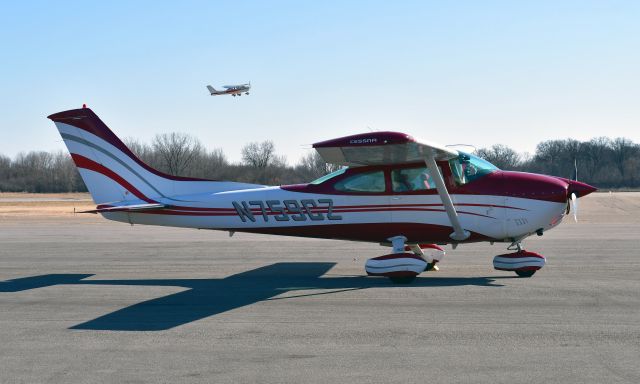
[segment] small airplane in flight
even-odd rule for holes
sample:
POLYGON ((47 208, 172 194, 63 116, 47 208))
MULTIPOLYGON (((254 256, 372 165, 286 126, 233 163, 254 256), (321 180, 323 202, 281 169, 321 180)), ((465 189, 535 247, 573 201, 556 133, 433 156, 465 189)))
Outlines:
POLYGON ((372 242, 392 248, 392 252, 368 260, 364 267, 368 275, 389 277, 394 282, 409 282, 422 272, 434 270, 445 253, 439 245, 452 244, 454 249, 460 244, 476 242, 505 243, 512 252, 494 257, 494 269, 514 272, 521 277, 529 277, 545 265, 546 259, 540 254, 523 250, 520 243, 529 236, 542 235, 559 224, 572 209, 576 220, 577 199, 597 190, 585 183, 558 177, 501 170, 479 157, 399 132, 370 132, 319 142, 312 145, 327 163, 342 165, 342 169, 305 184, 270 186, 224 181, 217 181, 167 175, 143 163, 98 117, 91 109, 82 107, 48 116, 56 125, 97 207, 87 213, 99 213, 108 219, 127 223, 205 229, 268 234, 372 242))
POLYGON ((244 93, 249 96, 249 91, 251 87, 250 82, 245 84, 235 85, 223 85, 224 90, 219 91, 215 89, 210 85, 207 85, 207 88, 212 96, 219 95, 225 95, 229 94, 233 96, 240 96, 244 93))

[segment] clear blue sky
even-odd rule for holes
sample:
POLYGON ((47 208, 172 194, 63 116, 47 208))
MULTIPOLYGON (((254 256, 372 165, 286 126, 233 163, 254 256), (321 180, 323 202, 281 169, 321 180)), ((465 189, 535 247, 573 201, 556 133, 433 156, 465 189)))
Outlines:
POLYGON ((596 136, 625 136, 640 143, 640 1, 543 1, 478 1, 352 2, 248 1, 4 2, 0 12, 0 116, 0 153, 12 156, 21 151, 64 149, 63 143, 46 115, 87 103, 119 135, 149 141, 155 133, 178 131, 196 135, 207 147, 222 147, 229 158, 238 161, 241 146, 250 141, 273 140, 279 153, 286 155, 291 163, 307 152, 305 144, 372 129, 403 131, 438 143, 469 143, 480 147, 502 142, 520 151, 532 151, 540 140, 562 138, 587 139, 596 136), (248 82, 254 85, 250 97, 209 97, 205 86, 248 82))

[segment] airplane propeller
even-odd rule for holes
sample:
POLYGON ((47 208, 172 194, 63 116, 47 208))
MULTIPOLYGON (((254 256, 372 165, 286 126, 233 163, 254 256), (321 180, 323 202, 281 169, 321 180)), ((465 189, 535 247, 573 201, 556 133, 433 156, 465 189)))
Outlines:
POLYGON ((571 209, 573 211, 574 221, 576 222, 578 221, 577 217, 578 209, 577 196, 575 193, 571 193, 570 199, 571 209))

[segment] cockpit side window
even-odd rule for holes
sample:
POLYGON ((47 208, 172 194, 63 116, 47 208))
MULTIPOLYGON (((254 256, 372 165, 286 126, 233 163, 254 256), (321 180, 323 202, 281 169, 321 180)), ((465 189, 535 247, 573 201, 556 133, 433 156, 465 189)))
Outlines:
POLYGON ((426 167, 417 167, 415 168, 396 169, 391 171, 392 186, 393 192, 407 192, 422 191, 436 188, 436 185, 429 171, 426 167))
POLYGON ((374 171, 357 174, 339 181, 334 184, 334 188, 338 191, 344 192, 363 193, 380 193, 385 192, 386 189, 384 171, 380 170, 381 171, 374 171))
POLYGON ((476 156, 460 152, 459 156, 449 161, 450 166, 454 179, 458 185, 466 184, 474 181, 499 169, 489 162, 476 156))

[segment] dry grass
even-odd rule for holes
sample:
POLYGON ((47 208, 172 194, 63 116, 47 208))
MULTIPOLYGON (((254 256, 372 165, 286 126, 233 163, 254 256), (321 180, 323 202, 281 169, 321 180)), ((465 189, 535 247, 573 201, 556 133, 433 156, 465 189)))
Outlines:
MULTIPOLYGON (((57 217, 74 215, 74 210, 81 211, 96 208, 88 193, 71 193, 49 194, 11 193, 0 193, 0 218, 5 217, 15 217, 52 216, 57 217)), ((78 215, 78 217, 92 216, 94 215, 78 215)))

